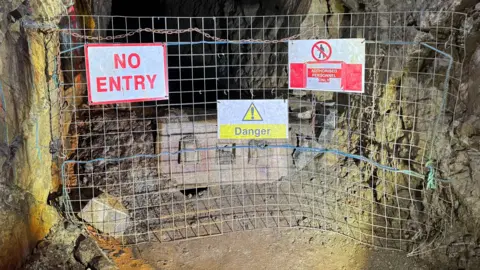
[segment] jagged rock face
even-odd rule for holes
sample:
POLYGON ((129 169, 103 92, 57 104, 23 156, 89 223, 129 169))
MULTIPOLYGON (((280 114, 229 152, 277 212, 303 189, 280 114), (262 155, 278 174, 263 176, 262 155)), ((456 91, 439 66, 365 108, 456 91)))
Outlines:
POLYGON ((21 269, 43 270, 56 269, 96 269, 101 270, 114 269, 118 269, 108 258, 98 246, 94 239, 88 236, 82 235, 82 229, 71 224, 67 223, 53 227, 48 236, 38 244, 21 269))
MULTIPOLYGON (((471 218, 479 215, 479 206, 477 178, 479 120, 475 115, 478 111, 478 84, 478 45, 480 40, 479 19, 480 6, 475 6, 475 1, 419 1, 411 4, 421 11, 426 8, 436 10, 452 10, 469 13, 469 17, 465 20, 463 16, 432 16, 428 15, 406 17, 409 24, 418 26, 409 33, 411 39, 419 41, 432 40, 440 41, 436 48, 451 54, 455 61, 451 75, 454 79, 462 77, 462 82, 451 78, 445 116, 440 122, 437 132, 438 136, 433 147, 432 158, 440 162, 439 170, 445 173, 444 176, 453 179, 452 187, 453 195, 444 196, 454 204, 450 206, 443 203, 441 198, 432 198, 430 211, 454 211, 455 229, 446 231, 447 237, 443 242, 449 247, 435 253, 435 259, 450 267, 475 268, 479 260, 474 250, 478 249, 478 239, 469 235, 479 221, 471 218), (449 21, 452 29, 443 29, 439 31, 432 31, 436 23, 447 24, 449 21), (453 39, 452 46, 446 46, 440 43, 453 39), (460 64, 464 60, 463 75, 460 64), (460 48, 465 45, 466 51, 460 48), (458 100, 455 99, 458 90, 458 100)), ((388 130, 389 124, 398 121, 402 122, 406 133, 396 135, 376 129, 374 142, 365 148, 375 147, 375 142, 389 142, 406 140, 418 146, 414 152, 403 152, 402 146, 397 148, 399 158, 410 156, 417 157, 422 156, 421 148, 428 145, 427 137, 407 132, 413 129, 420 132, 425 132, 431 127, 431 123, 408 118, 399 119, 385 114, 386 111, 395 112, 401 111, 403 115, 413 115, 430 120, 436 114, 441 103, 441 97, 433 94, 444 89, 443 78, 419 77, 404 73, 397 76, 376 75, 380 82, 392 82, 397 91, 402 87, 402 103, 384 102, 392 99, 388 96, 399 92, 388 88, 381 88, 378 96, 381 101, 378 105, 379 115, 373 115, 373 121, 378 125, 382 125, 388 130), (411 106, 416 103, 431 104, 428 106, 411 106), (423 91, 416 91, 412 89, 418 89, 423 91)), ((408 70, 442 74, 446 73, 446 63, 417 62, 412 60, 407 64, 408 70)), ((399 1, 376 1, 378 9, 374 8, 373 1, 363 3, 366 11, 386 10, 404 3, 399 1)), ((431 57, 435 55, 425 49, 407 52, 407 56, 411 59, 416 55, 424 57, 431 57)), ((394 49, 393 55, 405 55, 402 51, 394 49)), ((382 61, 377 61, 381 66, 385 64, 385 57, 382 61)), ((377 198, 388 203, 388 198, 377 198)), ((386 187, 377 186, 378 191, 386 187)), ((390 160, 387 164, 396 164, 390 160)), ((392 149, 387 149, 390 156, 392 149)), ((420 172, 422 167, 416 167, 420 172)))
POLYGON ((27 31, 22 28, 22 20, 31 13, 35 18, 54 17, 58 15, 60 2, 53 0, 34 1, 0 0, 0 89, 0 145, 0 168, 0 188, 3 199, 0 203, 1 226, 0 241, 0 269, 14 269, 25 257, 40 239, 44 238, 50 228, 58 219, 56 210, 47 204, 48 197, 53 188, 52 171, 52 156, 48 149, 51 140, 52 116, 55 112, 47 104, 48 89, 47 84, 50 80, 45 76, 52 71, 47 63, 56 44, 54 40, 47 46, 43 41, 49 37, 36 31, 27 31), (35 138, 35 134, 45 134, 35 138), (37 144, 37 149, 31 146, 37 144))
MULTIPOLYGON (((106 192, 115 196, 128 196, 143 192, 151 192, 159 189, 154 179, 158 179, 157 166, 157 160, 150 158, 136 158, 128 160, 114 160, 119 158, 137 155, 155 155, 155 150, 153 123, 152 119, 143 119, 136 116, 135 112, 122 111, 118 112, 108 111, 103 114, 92 115, 89 122, 80 119, 86 119, 85 115, 80 115, 78 120, 70 127, 80 134, 78 141, 78 150, 76 156, 77 160, 86 160, 101 159, 97 162, 77 165, 79 185, 83 187, 92 186, 99 187, 100 192, 106 192)), ((98 192, 92 196, 98 196, 98 192)))

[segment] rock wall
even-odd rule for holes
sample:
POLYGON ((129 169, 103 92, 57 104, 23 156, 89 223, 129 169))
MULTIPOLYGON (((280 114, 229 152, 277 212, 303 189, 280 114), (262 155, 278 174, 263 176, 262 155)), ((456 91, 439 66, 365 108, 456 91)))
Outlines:
MULTIPOLYGON (((430 209, 424 209, 429 219, 429 226, 445 231, 441 236, 432 231, 423 233, 435 235, 436 243, 430 246, 424 246, 425 250, 418 255, 429 257, 433 265, 441 265, 446 268, 475 269, 479 267, 480 260, 478 227, 480 214, 479 179, 477 171, 479 162, 478 145, 479 124, 478 111, 478 76, 480 32, 480 5, 473 1, 359 1, 355 5, 345 0, 344 5, 352 11, 378 11, 411 10, 453 11, 467 13, 468 17, 462 15, 408 16, 408 24, 417 26, 406 34, 408 39, 419 41, 437 40, 437 48, 450 54, 456 63, 463 63, 463 73, 461 64, 454 64, 450 81, 448 101, 446 105, 446 113, 436 130, 437 136, 432 148, 428 145, 426 137, 410 135, 408 131, 414 124, 418 132, 426 131, 430 123, 415 123, 408 119, 394 116, 414 114, 421 118, 431 118, 438 112, 442 97, 431 95, 432 91, 422 91, 415 93, 403 90, 401 99, 410 102, 422 100, 435 105, 428 108, 413 108, 404 103, 392 102, 399 99, 394 96, 400 87, 440 91, 445 86, 440 78, 433 82, 428 78, 409 75, 408 70, 429 73, 446 74, 446 64, 427 62, 420 63, 417 70, 410 63, 401 74, 376 74, 378 84, 388 82, 385 86, 377 90, 378 103, 375 105, 379 114, 365 117, 383 129, 374 128, 373 141, 360 143, 366 149, 375 148, 381 141, 387 144, 401 142, 406 138, 420 149, 426 147, 433 149, 431 157, 439 163, 438 172, 452 180, 451 185, 445 185, 434 193, 426 193, 423 202, 430 204, 430 209), (388 130, 389 126, 396 127, 399 120, 405 132, 401 133, 388 130), (450 29, 437 30, 435 25, 450 25, 450 29), (464 78, 461 82, 453 78, 464 78)), ((377 160, 383 164, 402 166, 401 162, 383 158, 394 155, 401 158, 404 149, 400 146, 380 154, 377 160)), ((424 57, 432 56, 432 51, 425 49, 407 51, 408 58, 413 59, 416 55, 424 57)), ((374 186, 377 195, 392 192, 389 187, 378 181, 374 186)), ((381 203, 395 205, 387 195, 374 199, 381 203)), ((348 120, 346 112, 343 116, 344 126, 349 125, 349 129, 355 129, 348 120)), ((388 55, 402 55, 403 51, 394 49, 388 55)), ((377 59, 381 70, 386 64, 385 59, 377 59)), ((413 220, 420 218, 411 212, 406 217, 413 220)), ((393 175, 383 174, 380 178, 393 180, 393 175)), ((414 183, 409 184, 424 187, 424 183, 420 182, 414 183)), ((379 20, 381 26, 385 26, 389 21, 379 20)), ((412 165, 418 171, 424 170, 419 165, 412 165)), ((416 160, 425 155, 417 151, 416 160)), ((354 100, 359 108, 363 101, 354 100)), ((358 151, 358 149, 345 147, 349 151, 358 151)), ((396 36, 395 30, 391 30, 389 35, 396 36)), ((352 110, 351 115, 363 112, 352 110)), ((386 48, 380 48, 381 54, 386 52, 386 48)), ((403 19, 394 17, 392 21, 398 21, 403 19)), ((407 181, 396 178, 395 181, 407 181)), ((393 69, 394 64, 387 69, 393 69)), ((336 136, 346 135, 337 133, 336 136)), ((396 40, 390 36, 389 40, 396 40)))
POLYGON ((58 181, 55 150, 51 148, 51 142, 58 140, 58 99, 51 76, 54 69, 52 64, 57 52, 58 40, 56 34, 42 33, 22 27, 22 21, 26 16, 43 21, 54 22, 53 18, 60 13, 63 8, 60 1, 16 1, 0 1, 0 96, 2 100, 0 112, 0 189, 0 228, 0 269, 12 269, 21 262, 40 239, 44 238, 52 226, 58 219, 57 213, 47 202, 49 193, 53 191, 58 181))
POLYGON ((460 268, 478 268, 480 257, 480 240, 478 230, 480 223, 480 192, 478 166, 480 161, 479 150, 479 128, 480 122, 478 117, 479 87, 478 80, 480 73, 478 69, 480 61, 479 57, 480 33, 480 5, 471 2, 463 3, 464 10, 470 15, 465 24, 468 30, 466 38, 466 46, 467 50, 464 56, 463 80, 459 87, 459 101, 456 107, 455 119, 450 123, 453 130, 450 134, 450 155, 443 161, 442 166, 450 171, 453 181, 452 186, 455 199, 455 224, 449 229, 449 234, 445 241, 446 248, 442 249, 449 258, 442 261, 449 262, 452 267, 456 266, 460 268))

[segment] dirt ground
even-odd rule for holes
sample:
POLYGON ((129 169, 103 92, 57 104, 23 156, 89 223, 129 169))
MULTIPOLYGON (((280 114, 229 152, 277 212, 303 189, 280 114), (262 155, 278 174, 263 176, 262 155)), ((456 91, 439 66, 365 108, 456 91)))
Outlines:
POLYGON ((151 243, 139 245, 135 250, 135 256, 144 260, 157 269, 333 269, 431 269, 425 263, 402 252, 376 249, 355 243, 354 241, 332 233, 311 230, 297 229, 283 230, 262 230, 231 233, 224 235, 178 242, 164 243, 151 243))

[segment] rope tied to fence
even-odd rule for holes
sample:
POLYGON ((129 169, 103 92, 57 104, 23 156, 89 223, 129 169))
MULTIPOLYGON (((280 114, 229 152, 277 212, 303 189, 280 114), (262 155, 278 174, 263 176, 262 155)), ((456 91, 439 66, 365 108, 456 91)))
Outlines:
POLYGON ((428 160, 425 166, 425 167, 429 169, 427 176, 427 189, 433 190, 436 189, 437 185, 435 176, 436 174, 435 169, 433 165, 433 161, 432 160, 428 160))
MULTIPOLYGON (((344 152, 336 149, 305 147, 301 147, 288 144, 274 145, 261 144, 257 145, 245 145, 223 146, 196 148, 187 148, 172 152, 167 151, 156 154, 142 154, 125 157, 113 158, 99 158, 85 161, 67 160, 62 163, 62 177, 63 177, 65 165, 70 163, 83 164, 88 164, 96 162, 117 162, 139 158, 157 158, 164 155, 177 155, 185 153, 214 150, 250 149, 279 149, 283 148, 306 152, 312 152, 320 154, 334 154, 348 158, 366 162, 374 166, 387 171, 404 174, 412 177, 424 179, 426 175, 410 170, 403 170, 390 166, 381 164, 371 159, 364 156, 344 152)), ((429 170, 427 176, 430 184, 429 189, 436 189, 436 181, 445 182, 451 182, 450 180, 446 179, 435 178, 435 172, 432 161, 428 161, 426 165, 429 170)))

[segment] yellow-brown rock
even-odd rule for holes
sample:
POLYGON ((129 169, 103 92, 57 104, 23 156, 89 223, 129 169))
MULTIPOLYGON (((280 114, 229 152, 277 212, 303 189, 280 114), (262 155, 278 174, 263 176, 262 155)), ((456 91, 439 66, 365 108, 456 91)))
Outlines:
MULTIPOLYGON (((3 169, 0 175, 0 190, 2 194, 0 207, 0 269, 11 269, 18 266, 39 240, 45 237, 51 228, 58 220, 58 215, 55 209, 47 203, 49 194, 54 190, 54 182, 52 177, 58 170, 52 170, 52 163, 58 167, 57 156, 50 154, 50 143, 58 137, 58 89, 56 89, 51 77, 54 71, 54 63, 58 46, 58 35, 54 33, 43 33, 31 28, 21 28, 19 21, 0 20, 0 31, 6 31, 6 35, 0 35, 0 84, 2 88, 0 95, 4 100, 4 109, 0 113, 4 121, 0 120, 0 141, 9 152, 10 156, 0 156, 0 165, 3 169)), ((29 2, 33 19, 55 24, 55 20, 63 9, 61 0, 34 0, 29 2)), ((1 12, 9 12, 18 8, 21 3, 0 0, 0 6, 11 10, 0 10, 0 15, 5 16, 1 12)))

